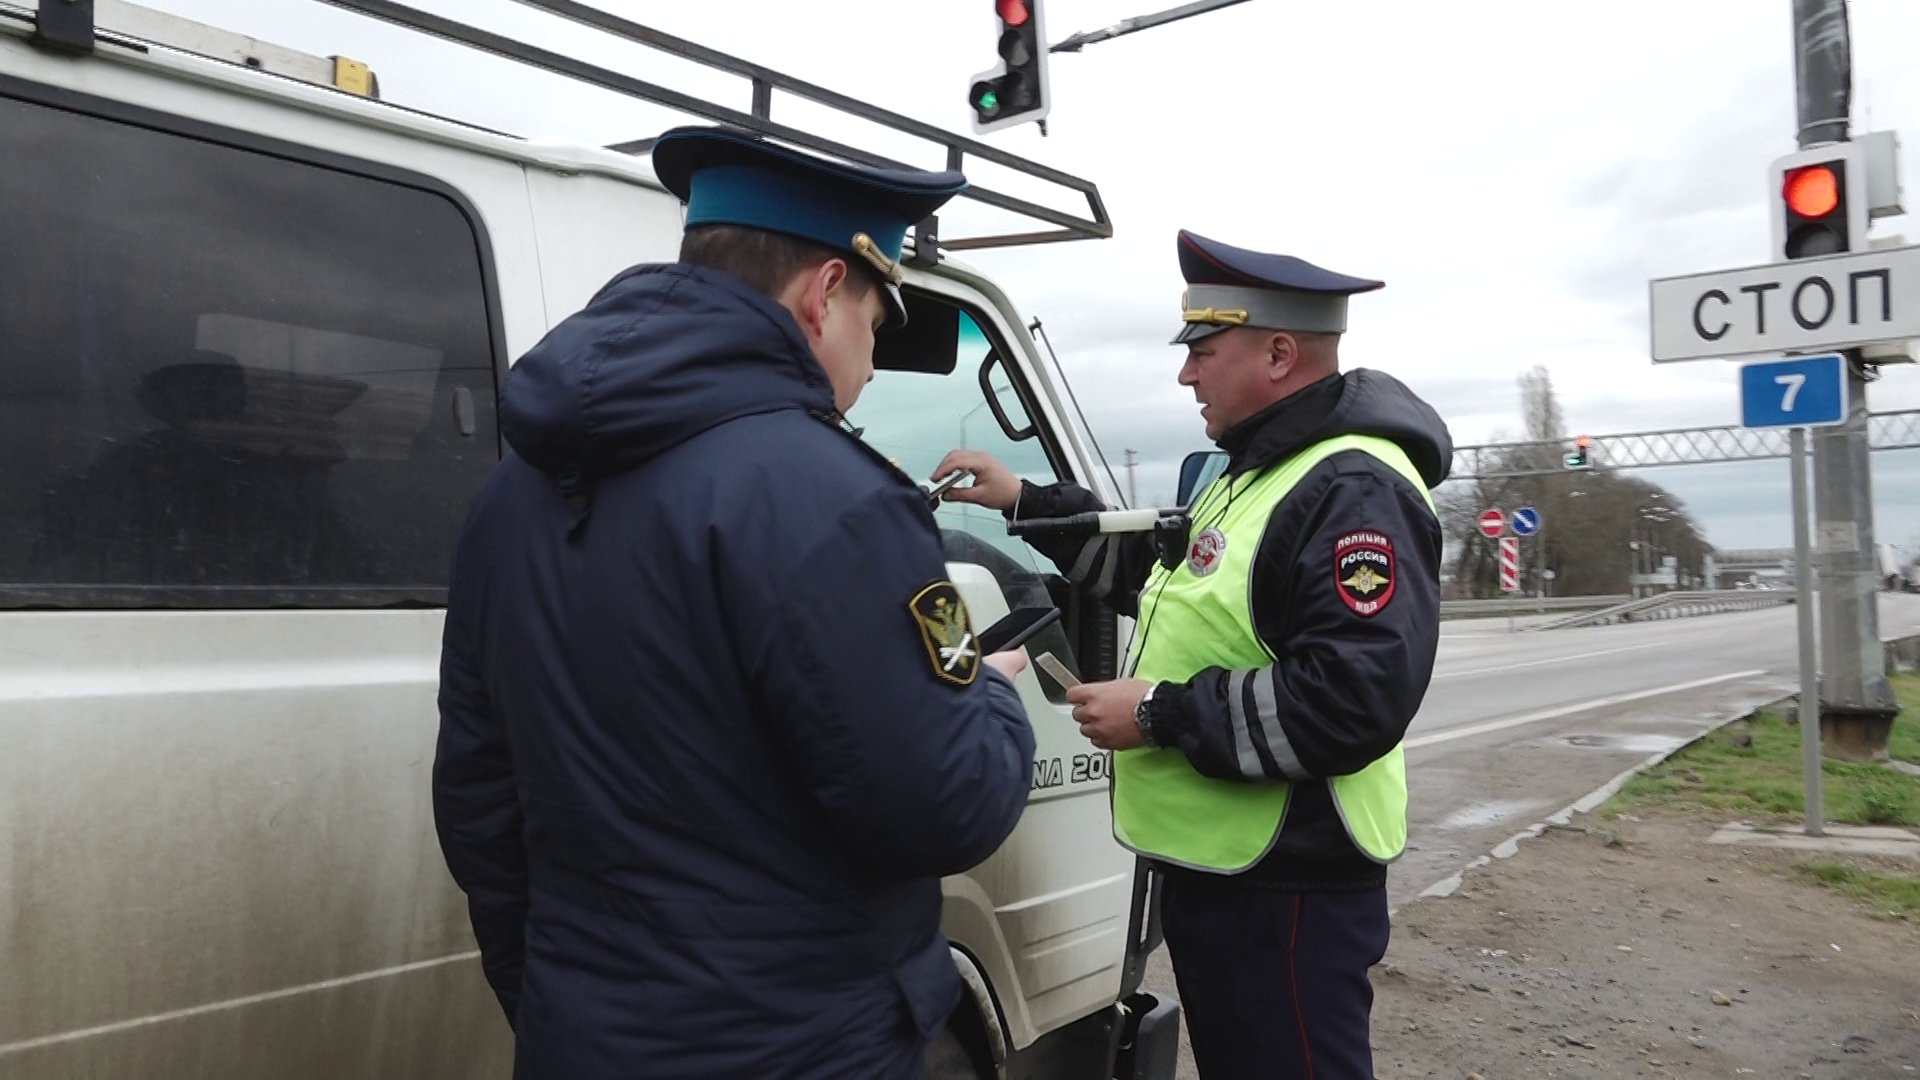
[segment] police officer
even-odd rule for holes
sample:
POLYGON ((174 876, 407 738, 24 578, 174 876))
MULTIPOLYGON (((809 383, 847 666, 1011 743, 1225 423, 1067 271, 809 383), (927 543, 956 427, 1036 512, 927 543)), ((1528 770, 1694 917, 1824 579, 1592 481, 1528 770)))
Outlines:
POLYGON ((871 377, 876 329, 905 320, 897 264, 906 230, 964 187, 960 174, 878 171, 830 163, 721 128, 679 128, 659 138, 651 157, 660 181, 687 204, 680 262, 627 269, 516 364, 504 386, 501 424, 511 451, 476 499, 458 545, 445 628, 433 809, 447 863, 466 894, 486 976, 516 1033, 517 1078, 919 1076, 923 1048, 957 1002, 961 987, 940 927, 940 877, 973 867, 998 847, 1024 809, 1035 742, 1009 680, 1025 654, 980 657, 922 491, 848 432, 842 417, 871 377))
MULTIPOLYGON (((1075 718, 1095 745, 1114 750, 1113 822, 1119 842, 1166 868, 1164 926, 1197 1065, 1205 1080, 1371 1078, 1368 968, 1382 957, 1389 937, 1385 867, 1405 848, 1407 795, 1402 740, 1428 685, 1437 644, 1440 531, 1429 492, 1448 472, 1452 445, 1442 420, 1397 380, 1373 370, 1339 371, 1337 351, 1350 295, 1382 287, 1292 258, 1244 250, 1181 231, 1179 261, 1188 285, 1178 343, 1189 350, 1178 380, 1198 398, 1207 433, 1230 456, 1225 472, 1193 500, 1185 546, 1163 565, 1146 535, 1034 539, 1074 580, 1136 619, 1131 678, 1070 689, 1075 718)), ((935 473, 971 468, 977 478, 947 498, 1001 508, 1017 519, 1057 517, 1103 508, 1090 493, 1070 485, 1027 485, 984 454, 954 451, 935 473)))

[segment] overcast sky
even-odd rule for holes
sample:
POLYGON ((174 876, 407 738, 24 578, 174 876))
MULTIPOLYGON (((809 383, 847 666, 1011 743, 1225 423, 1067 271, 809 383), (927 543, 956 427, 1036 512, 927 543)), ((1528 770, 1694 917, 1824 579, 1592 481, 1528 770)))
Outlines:
MULTIPOLYGON (((1647 279, 1767 262, 1766 164, 1794 148, 1790 0, 1612 0, 1606 3, 1251 0, 1235 7, 1053 58, 1050 138, 1028 125, 987 140, 1097 182, 1116 226, 1114 239, 972 254, 1030 314, 1044 318, 1098 436, 1117 464, 1122 446, 1141 451, 1141 496, 1170 494, 1179 457, 1206 444, 1190 393, 1173 381, 1183 352, 1165 345, 1178 317, 1174 232, 1183 227, 1242 246, 1297 255, 1339 271, 1385 279, 1388 288, 1353 301, 1343 360, 1395 373, 1438 408, 1461 444, 1518 434, 1517 374, 1538 363, 1550 368, 1573 431, 1603 433, 1737 422, 1736 365, 1716 361, 1654 366, 1647 360, 1647 279)), ((992 0, 842 0, 835 4, 739 0, 597 0, 610 11, 954 130, 966 131, 968 78, 992 60, 992 0)), ((348 54, 372 63, 388 99, 522 134, 607 143, 654 134, 680 120, 303 0, 146 0, 152 5, 319 54, 348 54)), ((1920 144, 1920 2, 1852 0, 1855 131, 1909 128, 1902 173, 1912 177, 1920 144)), ((1785 546, 1791 539, 1784 464, 1648 471, 1683 497, 1720 547, 1785 546)), ((417 0, 420 5, 745 109, 747 84, 634 48, 613 46, 505 0, 417 0)), ((1920 451, 1875 455, 1878 538, 1913 549, 1920 538, 1920 451)), ((1168 6, 1173 0, 1047 0, 1050 39, 1168 6)), ((775 99, 775 117, 937 168, 937 153, 775 99)), ((1920 407, 1920 370, 1893 367, 1870 393, 1875 410, 1920 407)), ((947 233, 994 222, 959 211, 942 218, 947 233)), ((1878 223, 1876 236, 1908 227, 1898 217, 1878 223)), ((1029 193, 983 171, 979 180, 1029 193)))

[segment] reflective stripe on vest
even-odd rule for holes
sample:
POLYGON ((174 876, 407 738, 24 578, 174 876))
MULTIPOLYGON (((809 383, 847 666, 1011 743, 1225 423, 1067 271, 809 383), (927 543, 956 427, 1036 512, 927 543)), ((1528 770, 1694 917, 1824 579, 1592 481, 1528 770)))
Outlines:
MULTIPOLYGON (((1329 456, 1351 450, 1368 453, 1407 479, 1434 509, 1424 481, 1398 444, 1378 437, 1344 436, 1318 443, 1266 471, 1216 479, 1193 503, 1190 537, 1215 528, 1225 540, 1205 574, 1196 574, 1188 559, 1171 571, 1157 563, 1142 594, 1133 675, 1154 682, 1186 682, 1208 666, 1228 669, 1235 746, 1244 772, 1260 772, 1242 702, 1248 679, 1259 704, 1272 708, 1272 694, 1264 679, 1249 674, 1276 661, 1254 627, 1250 605, 1251 569, 1270 516, 1298 482, 1329 456)), ((1199 774, 1179 749, 1138 749, 1114 753, 1112 792, 1115 839, 1140 855, 1196 869, 1235 874, 1254 865, 1270 850, 1284 822, 1291 785, 1285 782, 1216 780, 1199 774)), ((1407 837, 1405 760, 1400 745, 1356 774, 1331 778, 1329 786, 1347 833, 1359 849, 1378 863, 1391 862, 1403 852, 1407 837)))

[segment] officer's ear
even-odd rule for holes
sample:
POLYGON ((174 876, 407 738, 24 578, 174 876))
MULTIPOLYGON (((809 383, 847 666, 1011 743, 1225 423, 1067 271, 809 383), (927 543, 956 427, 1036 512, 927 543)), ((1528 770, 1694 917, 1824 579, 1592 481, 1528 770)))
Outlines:
POLYGON ((824 336, 829 302, 845 302, 849 272, 847 261, 837 258, 828 258, 796 274, 777 299, 792 313, 810 342, 824 336))
POLYGON ((1287 379, 1298 367, 1301 356, 1301 343, 1295 335, 1287 331, 1275 331, 1267 338, 1267 373, 1270 381, 1278 383, 1287 379))

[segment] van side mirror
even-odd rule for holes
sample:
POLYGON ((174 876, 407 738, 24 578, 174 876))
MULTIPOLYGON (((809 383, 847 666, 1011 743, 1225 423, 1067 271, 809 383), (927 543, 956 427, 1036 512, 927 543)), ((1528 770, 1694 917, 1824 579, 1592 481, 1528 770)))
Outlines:
POLYGON ((1177 502, 1179 506, 1189 506, 1194 495, 1225 472, 1230 457, 1225 451, 1211 451, 1197 451, 1189 454, 1183 461, 1180 472, 1177 502))
POLYGON ((883 328, 875 333, 874 364, 876 370, 907 371, 944 375, 956 370, 963 333, 963 318, 977 340, 985 338, 958 307, 931 294, 906 289, 903 294, 909 319, 904 326, 883 328))

